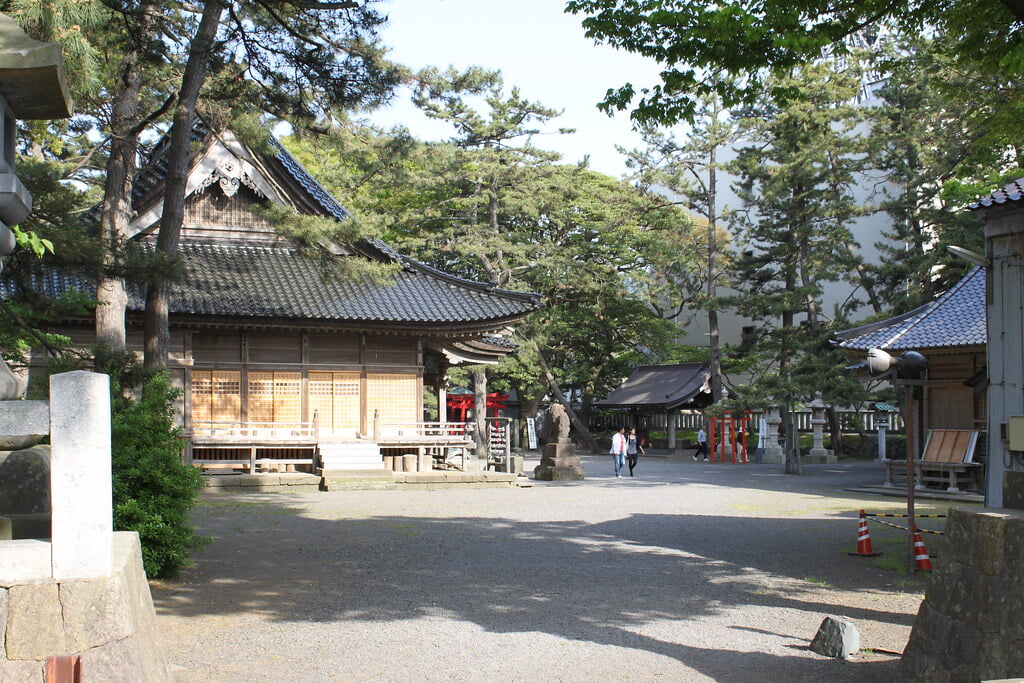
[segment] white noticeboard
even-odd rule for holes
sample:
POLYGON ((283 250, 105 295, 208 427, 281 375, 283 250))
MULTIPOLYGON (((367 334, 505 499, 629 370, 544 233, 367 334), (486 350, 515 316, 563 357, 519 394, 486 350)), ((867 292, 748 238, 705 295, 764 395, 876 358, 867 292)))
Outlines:
POLYGON ((537 438, 535 422, 535 418, 529 417, 527 420, 529 450, 537 450, 537 438))

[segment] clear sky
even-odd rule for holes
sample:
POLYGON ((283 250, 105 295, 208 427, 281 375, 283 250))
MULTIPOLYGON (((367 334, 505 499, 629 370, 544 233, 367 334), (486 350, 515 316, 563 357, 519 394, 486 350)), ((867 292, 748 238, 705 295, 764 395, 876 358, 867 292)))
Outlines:
MULTIPOLYGON (((614 150, 617 144, 627 148, 640 147, 639 136, 632 132, 627 111, 610 118, 595 108, 608 88, 631 82, 638 86, 654 83, 659 69, 654 62, 604 46, 597 46, 585 36, 578 16, 563 14, 564 0, 384 0, 376 7, 390 18, 381 35, 393 59, 413 68, 427 66, 464 68, 472 65, 502 71, 507 88, 517 85, 525 98, 565 112, 549 124, 549 129, 574 128, 577 132, 571 135, 544 134, 533 138, 534 145, 562 153, 565 162, 576 162, 589 154, 591 168, 617 177, 626 171, 622 157, 614 150)), ((450 127, 423 117, 408 101, 408 92, 402 92, 393 106, 370 117, 380 125, 404 124, 421 139, 442 140, 454 135, 450 127)))

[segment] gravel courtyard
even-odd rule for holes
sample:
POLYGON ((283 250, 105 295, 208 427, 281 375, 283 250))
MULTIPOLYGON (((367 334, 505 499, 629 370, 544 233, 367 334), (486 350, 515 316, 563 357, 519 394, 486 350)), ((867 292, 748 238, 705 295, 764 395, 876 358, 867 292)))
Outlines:
MULTIPOLYGON (((196 525, 214 541, 196 555, 196 566, 178 581, 153 584, 153 595, 169 661, 186 669, 188 681, 601 681, 605 680, 728 681, 883 681, 891 679, 923 594, 926 577, 910 577, 890 565, 906 553, 903 533, 871 525, 872 539, 882 558, 850 557, 856 541, 857 511, 900 512, 902 500, 842 492, 841 488, 881 481, 881 469, 869 462, 805 466, 803 476, 784 475, 780 465, 695 464, 689 457, 642 458, 635 478, 614 479, 609 456, 584 456, 587 479, 581 482, 536 482, 529 488, 229 495, 205 493, 194 515, 196 525), (861 633, 864 654, 849 661, 829 660, 807 649, 823 618, 831 613, 852 619, 861 633)), ((919 500, 919 513, 943 513, 948 504, 919 500)))

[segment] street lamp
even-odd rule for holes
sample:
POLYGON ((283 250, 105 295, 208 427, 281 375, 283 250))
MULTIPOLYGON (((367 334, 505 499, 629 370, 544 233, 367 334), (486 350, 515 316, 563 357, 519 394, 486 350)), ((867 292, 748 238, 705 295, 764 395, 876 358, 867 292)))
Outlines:
POLYGON ((926 357, 915 351, 905 351, 899 357, 894 357, 882 349, 874 348, 867 351, 867 363, 870 373, 874 376, 879 377, 888 375, 895 386, 905 386, 905 410, 904 421, 906 433, 906 470, 908 537, 908 574, 916 570, 915 560, 914 535, 916 528, 914 509, 916 442, 914 430, 917 428, 914 420, 916 405, 914 393, 916 388, 927 385, 926 375, 930 363, 926 357))

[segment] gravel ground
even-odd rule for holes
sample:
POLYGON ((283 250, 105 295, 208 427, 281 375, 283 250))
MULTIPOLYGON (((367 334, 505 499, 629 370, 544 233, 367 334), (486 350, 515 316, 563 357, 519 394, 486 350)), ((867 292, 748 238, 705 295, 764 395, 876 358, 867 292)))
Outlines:
MULTIPOLYGON (((200 532, 213 538, 179 582, 153 583, 153 596, 168 658, 187 670, 187 681, 585 681, 608 680, 735 681, 890 681, 923 595, 925 579, 885 567, 904 555, 904 535, 872 524, 872 539, 882 558, 850 557, 856 543, 857 511, 899 512, 902 501, 839 491, 844 487, 880 481, 881 470, 868 462, 805 466, 802 476, 784 475, 779 465, 696 464, 688 458, 642 457, 635 478, 614 479, 609 456, 584 456, 587 479, 581 482, 537 482, 530 488, 229 495, 205 493, 193 516, 200 532), (823 618, 831 613, 852 619, 860 631, 864 654, 847 661, 827 659, 807 649, 823 618)), ((946 504, 919 500, 918 513, 943 512, 946 504)))

